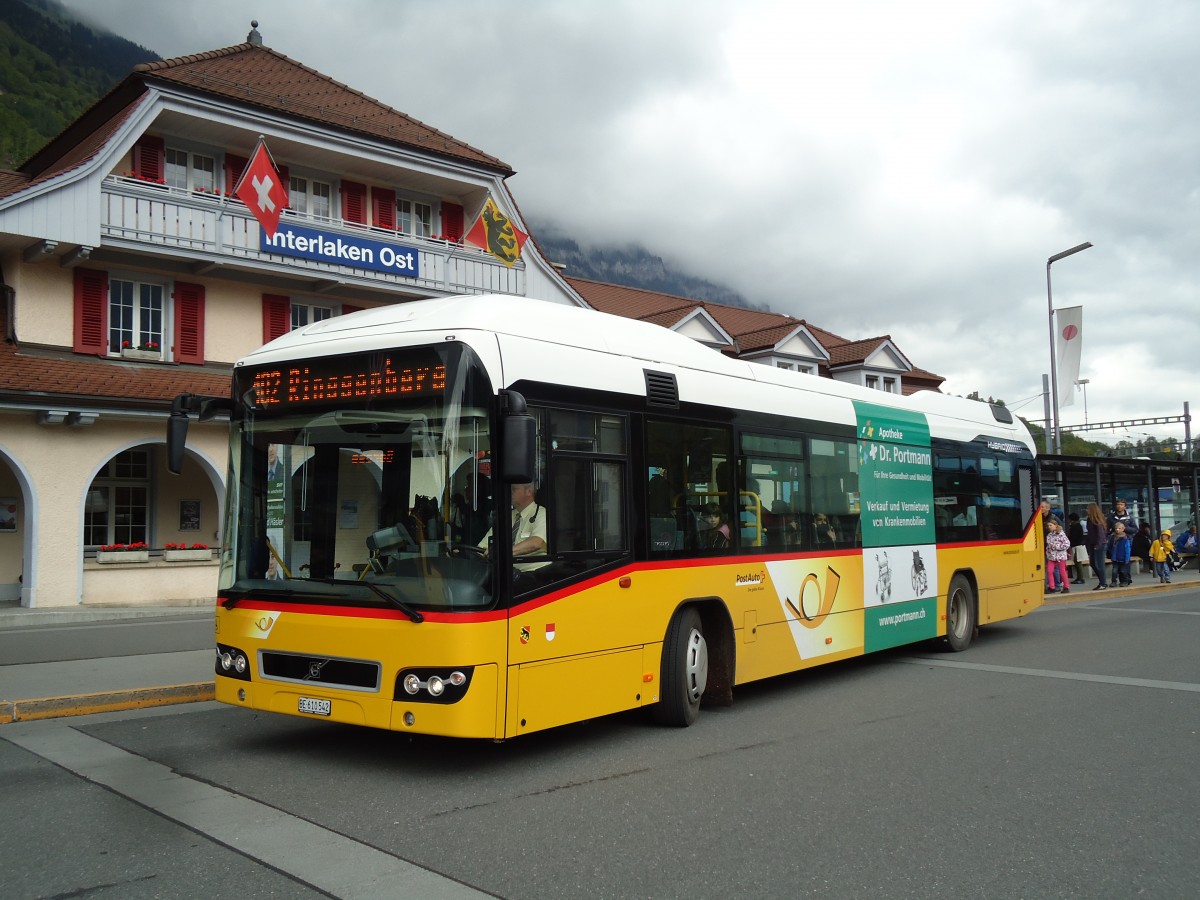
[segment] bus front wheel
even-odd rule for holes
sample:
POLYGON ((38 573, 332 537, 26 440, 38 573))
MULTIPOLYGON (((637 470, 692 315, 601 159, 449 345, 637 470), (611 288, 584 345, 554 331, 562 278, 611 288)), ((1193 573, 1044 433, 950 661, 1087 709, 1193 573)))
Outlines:
POLYGON ((698 717, 701 700, 707 683, 708 673, 708 651, 699 614, 695 608, 689 607, 677 612, 671 621, 664 641, 660 679, 660 698, 654 709, 654 719, 661 724, 682 727, 690 726, 698 717))
POLYGON ((972 641, 977 626, 976 613, 977 608, 973 589, 967 578, 960 574, 953 577, 950 583, 947 601, 947 620, 946 643, 950 651, 959 652, 967 649, 972 641))

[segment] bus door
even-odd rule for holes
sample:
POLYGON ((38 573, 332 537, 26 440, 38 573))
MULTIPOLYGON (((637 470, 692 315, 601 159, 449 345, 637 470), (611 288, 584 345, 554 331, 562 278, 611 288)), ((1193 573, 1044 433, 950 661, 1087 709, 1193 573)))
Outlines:
POLYGON ((629 422, 625 415, 576 410, 529 407, 537 422, 537 457, 534 502, 525 512, 525 530, 544 534, 545 551, 513 557, 509 572, 512 602, 510 629, 510 687, 517 702, 509 704, 509 734, 522 733, 630 708, 643 689, 644 651, 632 628, 638 617, 633 591, 621 587, 617 577, 603 579, 603 572, 632 560, 629 520, 629 422))

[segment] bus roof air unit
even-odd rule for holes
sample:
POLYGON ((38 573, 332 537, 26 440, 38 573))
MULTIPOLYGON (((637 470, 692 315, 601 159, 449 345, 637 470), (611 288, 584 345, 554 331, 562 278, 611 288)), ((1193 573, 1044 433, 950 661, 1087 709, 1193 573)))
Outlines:
POLYGON ((646 384, 647 400, 647 405, 653 407, 679 409, 679 396, 676 376, 672 373, 657 372, 648 369, 644 371, 646 384))

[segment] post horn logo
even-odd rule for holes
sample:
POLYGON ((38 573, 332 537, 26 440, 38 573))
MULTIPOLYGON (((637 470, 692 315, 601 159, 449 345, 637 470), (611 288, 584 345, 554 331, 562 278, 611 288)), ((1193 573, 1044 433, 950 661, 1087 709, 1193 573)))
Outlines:
POLYGON ((840 582, 840 574, 828 566, 823 590, 815 573, 810 573, 803 579, 798 593, 799 599, 796 603, 790 598, 785 598, 785 602, 802 626, 812 629, 819 627, 831 612, 834 606, 837 592, 840 582), (815 593, 815 603, 809 605, 809 593, 815 593))

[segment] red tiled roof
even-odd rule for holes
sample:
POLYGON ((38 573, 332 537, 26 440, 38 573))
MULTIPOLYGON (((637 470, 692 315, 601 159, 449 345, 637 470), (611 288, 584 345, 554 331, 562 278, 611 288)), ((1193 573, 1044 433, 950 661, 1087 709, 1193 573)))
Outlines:
MULTIPOLYGON (((231 377, 230 370, 112 361, 52 350, 25 350, 4 339, 0 344, 0 398, 21 402, 42 402, 68 405, 120 405, 130 408, 161 409, 179 394, 184 392, 221 397, 229 395, 231 377)), ((7 333, 4 310, 0 308, 0 333, 7 333)))
POLYGON ((0 198, 6 195, 22 188, 28 184, 29 180, 28 176, 18 172, 6 171, 0 171, 0 198))
POLYGON ((681 319, 694 308, 705 305, 698 301, 654 291, 569 276, 563 277, 594 309, 628 318, 645 319, 651 316, 659 317, 672 312, 678 313, 674 321, 681 319))
POLYGON ((874 337, 843 343, 830 348, 830 366, 840 366, 864 361, 882 342, 890 338, 884 337, 874 337))
POLYGON ((444 156, 449 156, 503 171, 506 176, 514 173, 506 163, 263 45, 245 43, 227 48, 137 65, 132 77, 162 80, 222 97, 230 102, 268 109, 289 116, 307 119, 336 129, 360 133, 444 156))
MULTIPOLYGON (((888 335, 852 341, 821 328, 805 320, 770 312, 684 298, 649 290, 605 283, 564 275, 566 281, 592 306, 601 311, 649 322, 671 328, 695 309, 703 309, 735 340, 738 353, 745 353, 770 349, 802 325, 830 354, 829 366, 836 367, 862 362, 884 342, 892 340, 888 335)), ((911 377, 923 383, 919 386, 937 388, 944 380, 941 376, 915 368, 912 373, 905 373, 904 379, 911 377)))

